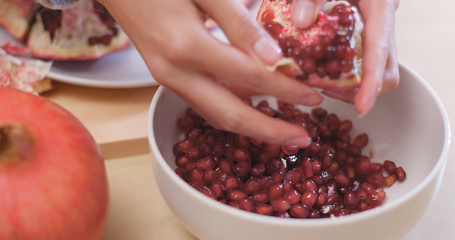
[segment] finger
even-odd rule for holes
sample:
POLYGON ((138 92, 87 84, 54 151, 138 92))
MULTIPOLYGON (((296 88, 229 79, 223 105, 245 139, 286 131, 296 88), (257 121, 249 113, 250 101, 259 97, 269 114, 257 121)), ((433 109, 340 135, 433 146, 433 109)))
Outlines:
POLYGON ((243 4, 237 0, 219 0, 215 1, 207 0, 195 0, 196 3, 205 11, 210 14, 212 18, 216 21, 224 32, 231 43, 232 44, 248 54, 256 57, 268 65, 272 65, 278 61, 281 57, 281 49, 276 41, 261 27, 243 4))
POLYGON ((300 81, 286 76, 277 72, 272 72, 263 64, 258 62, 238 49, 230 45, 220 42, 207 33, 198 34, 198 41, 193 41, 192 49, 199 54, 191 54, 192 59, 185 59, 192 63, 190 64, 195 68, 202 72, 207 72, 222 79, 224 84, 231 87, 243 88, 255 92, 274 96, 286 102, 294 104, 301 104, 311 106, 317 105, 321 103, 323 98, 318 92, 300 81))
POLYGON ((191 78, 191 92, 184 84, 176 85, 175 91, 198 113, 216 128, 232 132, 273 144, 283 144, 294 145, 300 147, 306 147, 311 143, 311 139, 306 131, 303 127, 277 119, 268 117, 251 107, 247 105, 211 77, 207 75, 185 73, 176 77, 191 78))
POLYGON ((354 97, 357 90, 355 89, 356 90, 344 91, 337 91, 325 90, 321 91, 321 93, 331 98, 340 100, 341 101, 351 104, 354 104, 354 97))
MULTIPOLYGON (((377 97, 381 91, 382 88, 385 70, 391 49, 390 48, 389 35, 393 30, 393 16, 389 15, 394 13, 387 5, 386 1, 374 1, 375 4, 370 4, 364 12, 366 18, 365 22, 363 47, 364 51, 363 55, 362 76, 362 83, 356 96, 354 101, 356 110, 359 116, 363 116, 369 112, 373 106, 377 97), (382 9, 382 11, 378 11, 373 9, 382 9)), ((362 12, 362 2, 359 2, 361 10, 362 12)))
POLYGON ((246 88, 259 93, 271 95, 289 103, 300 104, 311 106, 317 105, 321 103, 323 98, 317 91, 297 79, 290 78, 278 72, 270 72, 267 67, 254 61, 231 46, 225 45, 218 47, 213 42, 205 45, 209 49, 218 49, 219 53, 223 55, 223 59, 213 56, 209 56, 210 60, 199 63, 202 64, 207 64, 206 70, 217 73, 228 82, 227 85, 242 86, 246 88))
POLYGON ((305 28, 311 26, 316 20, 321 9, 325 2, 325 0, 293 0, 291 8, 291 22, 299 28, 305 28))
POLYGON ((383 84, 380 92, 379 95, 382 95, 387 93, 390 92, 398 87, 399 81, 399 68, 395 38, 394 32, 390 34, 390 42, 391 40, 389 56, 387 61, 383 79, 383 84))

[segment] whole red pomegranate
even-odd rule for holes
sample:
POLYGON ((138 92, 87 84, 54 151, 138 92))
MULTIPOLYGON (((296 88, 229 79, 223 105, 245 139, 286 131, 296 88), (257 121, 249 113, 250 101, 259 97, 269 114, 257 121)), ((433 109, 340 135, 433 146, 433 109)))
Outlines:
POLYGON ((303 29, 297 28, 290 20, 292 0, 263 0, 257 16, 258 21, 279 43, 284 56, 272 69, 277 69, 288 75, 295 77, 314 87, 334 91, 350 91, 359 87, 360 83, 362 54, 361 47, 361 34, 363 26, 360 16, 355 6, 350 5, 349 1, 328 1, 323 7, 316 22, 310 27, 303 29))
POLYGON ((85 127, 70 113, 48 99, 8 87, 0 87, 0 235, 0 239, 4 240, 15 239, 31 239, 35 240, 46 239, 84 240, 101 239, 103 235, 107 219, 108 209, 108 186, 104 162, 97 145, 85 127))

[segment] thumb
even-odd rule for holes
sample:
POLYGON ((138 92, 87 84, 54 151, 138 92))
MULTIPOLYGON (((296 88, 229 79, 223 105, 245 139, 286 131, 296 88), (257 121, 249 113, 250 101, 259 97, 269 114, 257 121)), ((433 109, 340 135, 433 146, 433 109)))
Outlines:
POLYGON ((291 21, 299 28, 305 28, 310 26, 314 23, 318 16, 318 14, 321 10, 326 0, 294 0, 291 6, 291 21))

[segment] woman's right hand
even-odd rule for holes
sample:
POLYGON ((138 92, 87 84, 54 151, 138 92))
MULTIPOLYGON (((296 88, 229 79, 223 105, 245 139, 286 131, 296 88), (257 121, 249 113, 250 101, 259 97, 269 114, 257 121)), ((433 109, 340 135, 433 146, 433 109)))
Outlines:
POLYGON ((275 41, 259 25, 240 1, 224 0, 175 0, 171 1, 153 0, 99 0, 105 6, 127 34, 141 54, 156 81, 173 91, 181 97, 198 113, 216 128, 242 134, 254 139, 276 144, 289 144, 303 147, 308 145, 311 141, 305 129, 290 123, 268 117, 244 103, 241 98, 253 94, 263 94, 272 95, 288 103, 312 106, 321 103, 323 98, 318 92, 298 81, 267 69, 266 65, 273 65, 281 56, 280 49, 275 41), (226 44, 216 39, 204 26, 205 15, 210 15, 221 27, 231 44, 226 44))

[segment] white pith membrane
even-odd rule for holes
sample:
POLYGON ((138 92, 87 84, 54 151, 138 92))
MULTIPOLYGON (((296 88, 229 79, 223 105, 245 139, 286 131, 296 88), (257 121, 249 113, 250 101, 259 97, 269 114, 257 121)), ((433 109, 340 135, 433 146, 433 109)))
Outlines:
POLYGON ((22 41, 27 33, 29 22, 34 4, 34 0, 0 0, 0 25, 6 29, 16 40, 22 41))
POLYGON ((19 57, 11 55, 1 48, 0 49, 0 87, 11 87, 36 94, 38 94, 51 89, 52 87, 50 79, 46 77, 52 65, 52 61, 45 61, 23 57, 19 57))
MULTIPOLYGON (((343 91, 350 91, 359 87, 361 78, 362 52, 361 46, 362 44, 361 33, 363 29, 363 24, 359 15, 357 8, 353 6, 354 26, 352 36, 349 41, 350 46, 356 51, 356 55, 353 60, 353 66, 352 71, 341 73, 339 79, 332 79, 327 76, 321 78, 316 73, 312 73, 308 76, 309 80, 302 80, 307 84, 314 87, 328 90, 343 91)), ((321 36, 321 29, 317 26, 329 22, 337 25, 337 19, 330 19, 334 17, 324 14, 319 16, 317 23, 309 28, 305 29, 297 29, 292 23, 290 19, 290 4, 285 0, 277 0, 273 1, 267 0, 263 0, 262 4, 258 13, 257 19, 260 24, 265 24, 261 19, 264 12, 270 9, 274 12, 273 22, 280 23, 283 27, 283 32, 286 37, 292 36, 299 40, 302 45, 302 49, 307 46, 314 44, 314 36, 321 36)), ((290 76, 296 77, 304 73, 292 57, 282 57, 279 61, 268 68, 272 71, 278 70, 290 76)), ((329 14, 334 7, 341 4, 351 6, 347 1, 329 1, 323 7, 322 12, 329 14)), ((344 28, 339 28, 337 33, 342 33, 344 28)))

